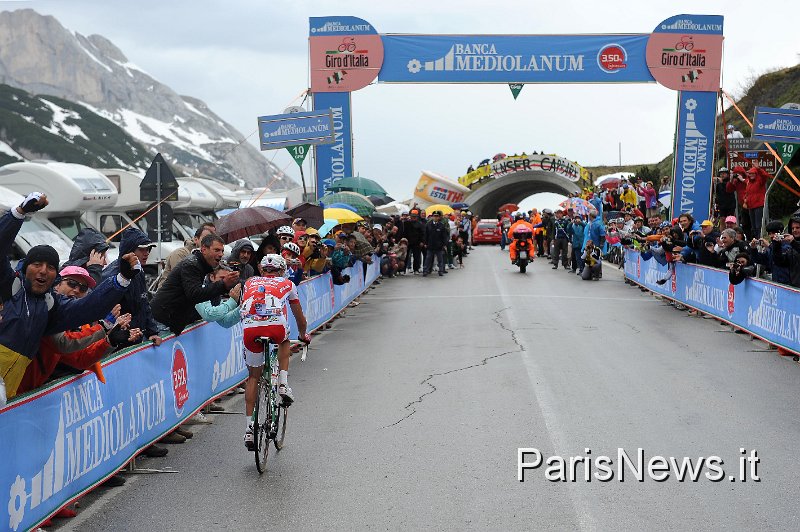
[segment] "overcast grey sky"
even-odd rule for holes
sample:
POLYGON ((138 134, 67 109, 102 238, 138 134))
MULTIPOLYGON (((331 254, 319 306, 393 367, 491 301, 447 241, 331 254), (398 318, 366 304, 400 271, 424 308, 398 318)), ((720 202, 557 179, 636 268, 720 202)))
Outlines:
MULTIPOLYGON (((260 0, 173 0, 167 1, 33 0, 25 2, 0 2, 2 9, 29 7, 57 17, 64 26, 86 35, 97 33, 109 38, 137 65, 178 92, 200 98, 245 135, 254 131, 258 115, 280 113, 308 84, 307 45, 309 16, 348 15, 364 18, 382 33, 544 34, 601 33, 648 33, 666 17, 683 13, 725 15, 725 55, 723 87, 736 94, 751 74, 798 63, 797 10, 787 0, 735 1, 674 0, 669 2, 561 0, 557 2, 513 1, 436 0, 393 2, 354 0, 348 2, 260 0)), ((397 198, 408 198, 423 168, 457 179, 468 165, 501 151, 508 153, 536 150, 558 153, 582 164, 616 164, 619 141, 622 145, 622 164, 656 162, 671 152, 676 93, 656 85, 526 85, 516 102, 506 85, 398 85, 378 84, 352 94, 356 172, 377 179, 397 198)), ((274 162, 299 179, 298 170, 285 150, 276 152, 274 162)))

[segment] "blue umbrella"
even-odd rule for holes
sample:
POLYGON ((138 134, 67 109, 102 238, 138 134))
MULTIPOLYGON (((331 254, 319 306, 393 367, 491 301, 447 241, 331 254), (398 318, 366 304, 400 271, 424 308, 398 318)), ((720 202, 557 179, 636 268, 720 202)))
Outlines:
POLYGON ((461 209, 465 209, 469 207, 469 204, 464 202, 460 202, 458 203, 454 203, 450 205, 453 209, 457 210, 461 209))
POLYGON ((323 225, 318 229, 320 236, 324 238, 335 226, 340 225, 340 221, 333 219, 325 219, 323 225))
POLYGON ((346 209, 355 213, 358 213, 357 209, 354 207, 348 204, 342 203, 333 203, 325 206, 325 208, 339 208, 346 209))

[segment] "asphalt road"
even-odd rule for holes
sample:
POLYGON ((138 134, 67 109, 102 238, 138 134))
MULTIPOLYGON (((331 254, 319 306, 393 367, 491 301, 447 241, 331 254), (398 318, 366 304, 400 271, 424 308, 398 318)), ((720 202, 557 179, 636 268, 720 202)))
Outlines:
MULTIPOLYGON (((140 466, 174 468, 178 474, 132 476, 124 487, 112 489, 87 504, 63 528, 85 531, 204 530, 586 529, 799 529, 800 507, 795 500, 798 472, 800 366, 710 320, 693 318, 623 283, 621 273, 607 269, 601 282, 583 281, 538 259, 525 276, 514 270, 497 247, 478 248, 466 259, 466 267, 442 278, 407 276, 382 282, 328 332, 316 337, 307 361, 293 360, 290 380, 298 402, 291 407, 286 447, 271 459, 268 472, 260 477, 242 443, 244 415, 218 415, 186 444, 173 446, 167 458, 142 460, 140 466), (545 478, 546 463, 517 480, 518 447, 539 448, 544 460, 551 456, 610 456, 614 478, 602 483, 593 475, 608 476, 593 461, 587 483, 583 463, 577 462, 575 482, 552 482, 545 478), (666 481, 657 482, 647 475, 647 461, 657 455, 679 459, 719 456, 724 475, 705 467, 697 482, 677 480, 674 467, 666 481), (626 464, 622 481, 616 468, 620 447, 636 464, 638 448, 644 449, 644 480, 639 482, 626 464), (740 449, 758 451, 757 481, 739 482, 740 449)), ((243 411, 242 395, 226 400, 228 410, 243 411)))

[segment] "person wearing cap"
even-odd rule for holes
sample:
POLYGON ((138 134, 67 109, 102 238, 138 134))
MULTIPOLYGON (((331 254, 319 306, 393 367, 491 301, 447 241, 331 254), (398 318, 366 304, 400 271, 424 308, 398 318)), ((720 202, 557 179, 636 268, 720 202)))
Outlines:
POLYGON ((440 276, 447 274, 444 257, 445 248, 449 240, 449 228, 441 221, 442 215, 442 211, 436 210, 431 213, 432 220, 427 223, 425 227, 425 246, 426 252, 423 270, 423 278, 433 272, 433 268, 434 256, 436 259, 440 276))
POLYGON ((221 296, 229 292, 239 281, 239 271, 228 271, 220 275, 219 280, 208 284, 204 283, 206 276, 219 265, 224 253, 224 241, 217 234, 208 234, 201 242, 200 249, 194 250, 190 256, 176 266, 152 300, 152 316, 168 327, 173 334, 178 335, 190 324, 201 319, 195 308, 196 304, 221 296))
POLYGON ((37 353, 43 336, 79 327, 84 324, 104 317, 121 298, 134 278, 139 277, 141 266, 134 255, 128 253, 122 257, 123 266, 115 277, 109 278, 95 287, 90 294, 81 299, 67 298, 51 290, 58 271, 59 256, 55 249, 47 245, 33 246, 24 259, 19 262, 15 271, 8 260, 14 240, 22 227, 26 216, 47 206, 48 200, 44 194, 35 192, 28 195, 20 205, 7 211, 0 219, 0 257, 6 257, 0 264, 0 406, 5 404, 6 398, 15 396, 26 369, 37 353))
MULTIPOLYGON (((123 314, 131 314, 132 318, 131 327, 141 330, 145 339, 153 342, 156 346, 161 344, 162 339, 159 333, 159 325, 154 319, 147 293, 147 283, 143 275, 133 281, 121 301, 123 314)), ((122 234, 119 246, 121 255, 133 253, 143 265, 147 263, 151 250, 156 246, 144 232, 137 228, 132 227, 125 230, 122 234)), ((120 264, 119 260, 115 260, 102 271, 103 278, 112 277, 118 273, 120 264)), ((125 347, 132 344, 124 344, 119 347, 125 347)))
POLYGON ((306 231, 308 225, 307 220, 301 217, 298 217, 293 220, 292 228, 295 232, 306 231))
POLYGON ((732 215, 728 215, 724 220, 724 228, 728 229, 732 229, 736 227, 737 225, 737 218, 732 215))
POLYGON ((568 228, 570 224, 570 219, 564 216, 563 210, 557 208, 553 222, 553 251, 552 255, 553 265, 553 269, 558 269, 558 263, 560 257, 564 270, 569 269, 569 260, 568 256, 569 240, 568 228))
POLYGON ((255 274, 255 269, 250 263, 255 253, 256 245, 247 238, 243 238, 233 243, 231 252, 228 257, 227 262, 230 267, 239 271, 240 277, 240 281, 244 281, 255 274))
POLYGON ((66 261, 61 267, 71 266, 75 266, 83 268, 90 274, 96 283, 102 282, 102 270, 107 264, 106 257, 106 253, 110 246, 106 241, 105 235, 92 228, 84 228, 75 237, 68 261, 66 261))

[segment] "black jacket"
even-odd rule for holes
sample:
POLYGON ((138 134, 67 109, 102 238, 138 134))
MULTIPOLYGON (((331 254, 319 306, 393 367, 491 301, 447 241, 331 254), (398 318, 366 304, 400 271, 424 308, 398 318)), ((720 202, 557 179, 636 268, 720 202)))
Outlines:
POLYGON ((728 192, 726 186, 729 180, 715 182, 714 189, 716 202, 717 206, 721 213, 731 213, 735 211, 736 207, 736 199, 735 192, 728 192))
POLYGON ((169 328, 176 335, 180 334, 186 326, 201 319, 195 308, 196 304, 207 301, 220 296, 228 291, 222 281, 204 284, 205 277, 214 270, 205 260, 199 250, 194 250, 191 255, 179 263, 170 273, 166 280, 156 294, 151 304, 154 317, 169 328))
MULTIPOLYGON (((145 338, 158 334, 158 325, 153 318, 150 304, 147 298, 147 283, 143 274, 139 274, 131 282, 121 301, 122 314, 130 313, 132 317, 130 328, 140 328, 145 338)), ((123 232, 120 244, 120 251, 119 256, 121 257, 131 252, 140 245, 151 243, 150 239, 139 229, 129 228, 123 232)), ((103 279, 117 275, 119 271, 119 258, 102 270, 103 279)))
POLYGON ((402 223, 402 236, 408 239, 409 248, 413 248, 418 246, 424 242, 425 234, 425 227, 421 221, 407 220, 402 223))
POLYGON ((77 266, 85 268, 98 285, 102 280, 102 274, 103 266, 96 264, 86 267, 91 251, 99 247, 107 249, 109 247, 103 234, 96 230, 91 228, 84 228, 77 234, 70 252, 69 260, 61 265, 62 269, 67 266, 77 266))
POLYGON ((793 240, 789 246, 773 247, 773 251, 774 261, 776 265, 785 267, 789 269, 790 285, 796 287, 800 287, 800 241, 793 240))
POLYGON ((436 251, 442 250, 450 239, 449 237, 450 229, 442 222, 429 221, 425 228, 425 233, 424 242, 429 250, 436 251))

